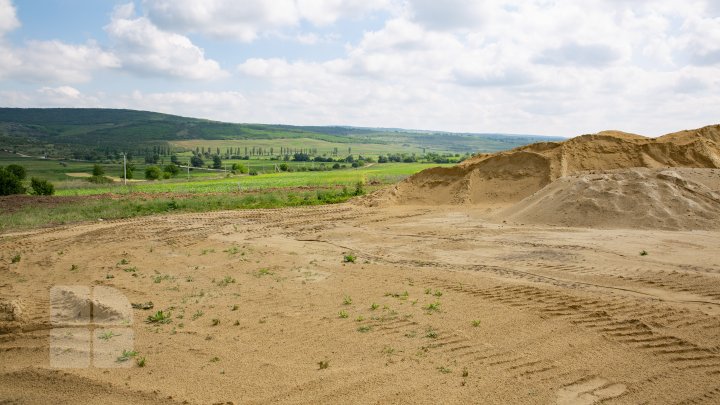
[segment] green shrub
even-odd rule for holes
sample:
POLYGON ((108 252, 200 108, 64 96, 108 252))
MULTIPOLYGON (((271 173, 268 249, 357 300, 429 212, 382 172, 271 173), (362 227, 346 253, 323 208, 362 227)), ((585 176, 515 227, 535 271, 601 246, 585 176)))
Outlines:
POLYGON ((55 191, 54 185, 48 181, 44 179, 40 179, 33 177, 31 180, 31 187, 33 190, 33 194, 38 195, 42 195, 46 196, 53 195, 55 191))
POLYGON ((17 176, 12 170, 8 170, 8 168, 0 167, 0 195, 25 194, 26 190, 22 183, 21 179, 17 177, 17 176))
POLYGON ((11 164, 6 167, 6 170, 15 175, 19 180, 23 180, 25 179, 27 174, 26 169, 22 166, 15 164, 11 164))
POLYGON ((180 169, 177 165, 171 164, 172 165, 168 165, 164 166, 163 171, 171 176, 175 176, 179 174, 180 173, 180 169))
POLYGON ((104 169, 98 164, 94 164, 92 173, 93 177, 96 177, 103 176, 105 173, 104 169))
POLYGON ((155 166, 148 166, 145 170, 145 178, 148 180, 156 180, 162 177, 162 172, 159 167, 155 166))

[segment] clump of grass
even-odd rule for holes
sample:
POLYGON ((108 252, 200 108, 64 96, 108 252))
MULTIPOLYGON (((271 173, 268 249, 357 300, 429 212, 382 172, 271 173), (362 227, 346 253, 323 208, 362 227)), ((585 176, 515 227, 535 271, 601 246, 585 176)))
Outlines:
POLYGON ((432 289, 430 288, 426 288, 424 292, 425 292, 426 295, 430 295, 432 293, 432 289))
POLYGON ((202 251, 200 255, 207 255, 209 253, 213 253, 216 251, 213 249, 206 249, 202 250, 202 251))
POLYGON ((192 320, 195 320, 203 316, 204 314, 205 313, 201 310, 197 310, 192 316, 192 320))
POLYGON ((352 303, 352 298, 350 296, 346 295, 343 298, 343 305, 351 305, 352 303))
POLYGON ((365 318, 361 315, 357 317, 356 320, 357 322, 361 322, 364 321, 365 318))
POLYGON ((21 258, 21 255, 19 254, 15 254, 11 259, 11 263, 16 263, 20 262, 21 258))
POLYGON ((437 297, 439 297, 443 295, 442 291, 436 290, 434 294, 433 295, 437 297))
POLYGON ((424 309, 429 313, 435 312, 439 312, 440 310, 440 305, 441 305, 439 301, 436 301, 425 306, 424 309))
POLYGON ((355 263, 355 262, 357 258, 355 255, 351 254, 346 254, 348 255, 344 255, 344 262, 347 263, 355 263))
POLYGON ((370 309, 374 311, 375 310, 378 308, 379 308, 379 304, 375 303, 372 303, 370 307, 370 309))
POLYGON ((259 269, 255 275, 257 276, 255 277, 261 277, 274 274, 268 269, 266 268, 262 268, 260 269, 259 269))
POLYGON ((481 325, 481 321, 479 320, 473 320, 472 322, 472 326, 475 327, 479 327, 481 325))
POLYGON ((462 377, 467 377, 469 376, 469 372, 467 368, 468 367, 464 367, 462 373, 462 377))
POLYGON ((129 264, 129 261, 126 259, 125 258, 121 259, 118 263, 118 265, 125 265, 129 264))
POLYGON ((319 370, 327 369, 329 366, 329 360, 318 361, 319 370))
POLYGON ((226 276, 216 284, 219 286, 222 287, 228 286, 227 285, 235 283, 236 281, 234 278, 228 275, 229 276, 226 276))
POLYGON ((157 311, 154 315, 149 315, 146 321, 147 323, 160 324, 166 324, 171 322, 171 313, 160 310, 161 311, 157 311))
POLYGON ((234 246, 228 249, 227 249, 223 251, 227 253, 230 255, 234 255, 238 253, 240 251, 238 247, 234 246))
POLYGON ((143 357, 140 357, 136 358, 136 363, 138 367, 145 367, 146 363, 146 359, 143 355, 143 357))
POLYGON ((212 322, 212 326, 218 326, 220 324, 220 320, 216 318, 214 318, 213 320, 212 318, 211 324, 212 322))
POLYGON ((132 358, 136 357, 138 354, 138 352, 129 350, 123 350, 122 354, 118 357, 116 361, 119 362, 124 362, 129 360, 132 358))
POLYGON ((349 317, 349 315, 347 311, 343 310, 342 309, 339 313, 339 318, 343 318, 344 319, 349 317))
POLYGON ((136 268, 138 267, 129 267, 131 268, 126 268, 125 267, 124 272, 132 273, 136 273, 138 269, 136 268))
POLYGON ((425 338, 435 339, 439 336, 438 335, 437 331, 436 331, 431 328, 429 328, 426 332, 425 338))
POLYGON ((210 362, 212 362, 213 363, 221 361, 220 360, 220 358, 216 356, 212 358, 211 357, 210 362))
POLYGON ((171 276, 166 274, 164 275, 159 274, 154 276, 153 277, 153 282, 156 283, 160 283, 165 280, 172 280, 171 276))
POLYGON ((357 331, 361 333, 366 333, 370 331, 371 330, 371 326, 369 325, 364 325, 357 328, 357 331))
POLYGON ((640 252, 640 256, 647 256, 648 254, 649 253, 645 250, 643 250, 640 252))
POLYGON ((448 374, 452 372, 449 368, 442 366, 441 366, 437 368, 438 370, 439 371, 444 374, 448 374))
POLYGON ((111 331, 103 331, 98 335, 98 339, 104 340, 107 341, 116 336, 121 336, 113 333, 115 332, 111 331))

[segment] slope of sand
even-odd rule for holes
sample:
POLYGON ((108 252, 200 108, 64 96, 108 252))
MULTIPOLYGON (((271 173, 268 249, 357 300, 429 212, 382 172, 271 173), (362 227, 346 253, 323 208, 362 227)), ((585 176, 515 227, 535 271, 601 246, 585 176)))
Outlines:
POLYGON ((637 168, 693 167, 700 168, 720 168, 720 124, 695 130, 670 134, 656 139, 617 131, 605 131, 597 134, 579 136, 563 142, 546 142, 533 144, 500 153, 478 155, 455 167, 428 169, 367 200, 370 205, 395 204, 470 204, 493 208, 519 202, 559 178, 586 171, 637 168))
POLYGON ((520 223, 547 224, 576 227, 613 228, 648 228, 682 230, 687 229, 720 229, 720 188, 711 189, 708 185, 717 187, 720 177, 720 169, 684 169, 627 169, 604 172, 586 173, 559 178, 534 194, 496 214, 495 218, 520 223))
POLYGON ((14 235, 0 235, 0 403, 23 404, 133 403, 196 404, 260 403, 557 404, 719 403, 720 399, 720 260, 717 231, 676 232, 499 225, 485 221, 483 211, 471 206, 368 208, 347 204, 299 209, 261 210, 159 216, 67 226, 14 235), (56 286, 92 287, 98 308, 115 308, 96 291, 113 287, 133 304, 153 302, 154 309, 103 310, 102 322, 84 326, 75 320, 89 303, 82 292, 50 294, 56 286), (91 354, 95 365, 87 368, 58 368, 49 357, 91 354), (120 364, 114 360, 129 348, 147 360, 143 368, 131 360, 120 364), (171 313, 169 323, 149 324, 145 319, 159 310, 171 313), (348 252, 357 256, 355 263, 342 263, 348 252), (62 325, 50 324, 51 315, 62 325))

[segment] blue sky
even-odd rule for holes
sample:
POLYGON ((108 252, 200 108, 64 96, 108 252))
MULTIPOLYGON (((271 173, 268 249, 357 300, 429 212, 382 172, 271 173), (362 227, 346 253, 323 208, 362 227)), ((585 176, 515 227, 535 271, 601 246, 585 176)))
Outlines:
POLYGON ((138 0, 134 2, 102 0, 0 0, 0 107, 98 107, 139 109, 236 122, 395 127, 476 132, 530 133, 569 136, 613 128, 650 135, 720 123, 720 2, 709 0, 586 0, 439 1, 433 0, 138 0))

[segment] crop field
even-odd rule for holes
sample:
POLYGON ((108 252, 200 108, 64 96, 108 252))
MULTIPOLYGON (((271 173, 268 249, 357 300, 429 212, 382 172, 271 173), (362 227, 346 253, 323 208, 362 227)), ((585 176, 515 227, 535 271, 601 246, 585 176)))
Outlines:
MULTIPOLYGON (((346 156, 350 154, 356 154, 374 156, 385 154, 404 153, 408 154, 417 153, 423 153, 423 148, 414 145, 406 144, 382 143, 363 143, 331 142, 319 139, 299 138, 292 139, 253 139, 231 140, 192 140, 171 142, 171 146, 193 150, 197 148, 208 148, 212 151, 219 147, 222 152, 228 148, 240 148, 242 152, 245 148, 252 149, 253 147, 268 150, 272 147, 275 152, 279 152, 280 148, 295 149, 316 149, 318 154, 331 154, 337 149, 337 156, 346 156)), ((426 149, 427 152, 450 153, 445 150, 438 150, 434 149, 426 149)))

